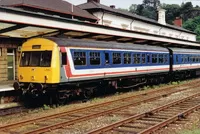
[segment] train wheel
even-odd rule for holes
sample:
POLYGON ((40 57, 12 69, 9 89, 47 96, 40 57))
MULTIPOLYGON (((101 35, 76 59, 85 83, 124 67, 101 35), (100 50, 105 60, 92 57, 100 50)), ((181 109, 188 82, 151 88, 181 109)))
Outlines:
POLYGON ((92 90, 94 89, 85 89, 83 92, 83 97, 86 99, 88 99, 92 97, 94 91, 92 90))
POLYGON ((67 98, 64 92, 58 92, 56 97, 57 101, 57 102, 59 105, 63 105, 67 102, 67 98))

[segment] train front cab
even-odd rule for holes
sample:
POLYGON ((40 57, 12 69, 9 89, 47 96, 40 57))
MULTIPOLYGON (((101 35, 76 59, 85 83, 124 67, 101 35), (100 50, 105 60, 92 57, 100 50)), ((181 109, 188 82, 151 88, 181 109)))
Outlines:
POLYGON ((22 45, 21 54, 18 69, 18 82, 13 83, 13 87, 17 90, 23 90, 23 92, 29 91, 30 92, 35 92, 33 91, 39 92, 39 90, 43 92, 47 87, 55 85, 60 82, 60 52, 57 44, 51 40, 38 38, 37 39, 33 39, 29 40, 22 45))

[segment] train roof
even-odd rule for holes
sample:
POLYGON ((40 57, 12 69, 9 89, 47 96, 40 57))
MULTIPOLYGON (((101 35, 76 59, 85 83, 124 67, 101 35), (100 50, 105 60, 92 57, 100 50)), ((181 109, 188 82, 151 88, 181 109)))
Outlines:
POLYGON ((85 40, 75 39, 59 38, 51 37, 46 38, 57 43, 59 47, 60 46, 66 46, 81 47, 98 48, 115 49, 125 49, 130 50, 128 49, 136 50, 153 51, 164 51, 168 52, 168 49, 163 47, 156 46, 152 46, 148 45, 147 44, 143 45, 128 43, 121 43, 113 42, 97 41, 85 40))
POLYGON ((191 49, 177 48, 170 48, 173 52, 178 53, 196 53, 200 54, 200 50, 196 49, 191 49))

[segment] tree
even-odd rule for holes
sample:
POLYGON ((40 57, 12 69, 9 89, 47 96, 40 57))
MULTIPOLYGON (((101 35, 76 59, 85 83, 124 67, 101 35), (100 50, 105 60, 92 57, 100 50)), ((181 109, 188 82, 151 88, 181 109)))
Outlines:
POLYGON ((193 18, 192 14, 191 16, 191 11, 193 10, 193 6, 191 2, 186 2, 188 3, 182 3, 180 11, 182 15, 183 21, 185 21, 189 19, 189 18, 193 18))
POLYGON ((148 18, 150 18, 156 20, 157 18, 157 8, 160 4, 160 0, 143 0, 143 4, 141 4, 137 5, 136 11, 135 9, 135 5, 130 7, 130 12, 135 13, 139 15, 144 16, 148 18), (135 10, 132 10, 133 9, 135 10))
POLYGON ((136 13, 137 11, 138 5, 137 4, 133 4, 129 7, 129 11, 132 13, 136 13))
POLYGON ((200 16, 196 17, 194 19, 190 19, 183 24, 183 28, 187 29, 191 31, 194 31, 197 35, 197 40, 200 41, 200 16))
POLYGON ((174 21, 176 17, 180 17, 181 15, 181 8, 180 10, 181 7, 177 4, 162 4, 162 9, 163 7, 166 11, 166 20, 168 24, 173 24, 173 20, 174 21))

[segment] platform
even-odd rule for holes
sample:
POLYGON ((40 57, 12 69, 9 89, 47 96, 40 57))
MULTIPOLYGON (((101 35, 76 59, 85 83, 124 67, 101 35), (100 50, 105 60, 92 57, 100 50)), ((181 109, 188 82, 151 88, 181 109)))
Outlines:
POLYGON ((12 86, 14 82, 15 81, 2 81, 4 82, 0 82, 0 92, 11 91, 15 89, 12 87, 12 86))

